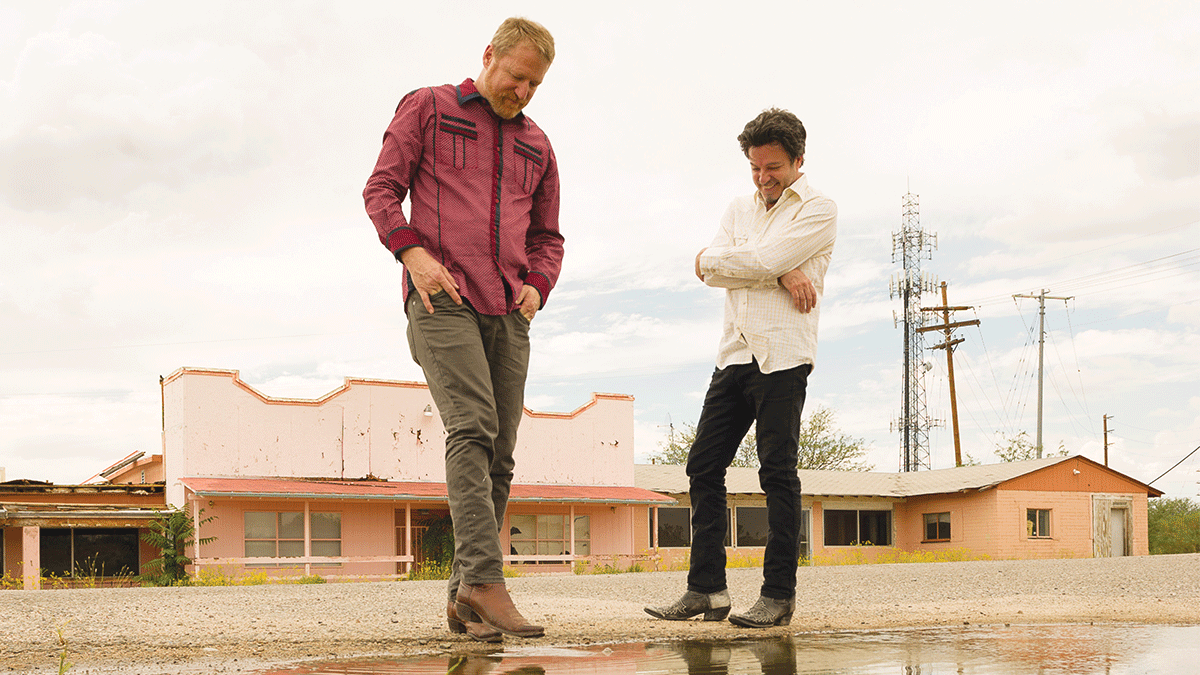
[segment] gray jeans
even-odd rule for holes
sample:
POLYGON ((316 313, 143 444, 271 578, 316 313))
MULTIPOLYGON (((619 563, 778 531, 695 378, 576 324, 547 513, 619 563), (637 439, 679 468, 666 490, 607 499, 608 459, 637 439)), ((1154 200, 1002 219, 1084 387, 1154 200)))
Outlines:
POLYGON ((455 553, 448 587, 450 598, 455 596, 460 580, 472 584, 503 583, 503 564, 499 529, 503 524, 514 468, 513 452, 523 409, 523 398, 529 358, 529 322, 518 310, 503 316, 480 315, 469 304, 455 305, 444 291, 430 297, 435 313, 428 313, 415 291, 407 299, 408 339, 413 358, 422 368, 447 434, 445 442, 446 481, 455 540, 455 553))

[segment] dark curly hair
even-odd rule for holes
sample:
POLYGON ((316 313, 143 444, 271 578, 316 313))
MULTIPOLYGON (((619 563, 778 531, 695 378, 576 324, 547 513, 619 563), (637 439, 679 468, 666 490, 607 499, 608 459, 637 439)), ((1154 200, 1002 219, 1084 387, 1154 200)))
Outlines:
POLYGON ((793 113, 777 108, 768 108, 747 124, 737 138, 742 150, 747 156, 750 148, 778 142, 792 160, 803 157, 805 151, 806 131, 801 121, 793 113))

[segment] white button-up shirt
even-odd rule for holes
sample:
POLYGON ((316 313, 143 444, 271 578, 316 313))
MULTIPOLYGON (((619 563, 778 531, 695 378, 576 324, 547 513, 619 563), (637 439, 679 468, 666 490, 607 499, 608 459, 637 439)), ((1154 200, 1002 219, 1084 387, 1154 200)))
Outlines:
POLYGON ((722 217, 720 230, 698 260, 706 285, 727 289, 724 316, 724 327, 716 364, 721 369, 733 364, 748 364, 755 358, 763 374, 815 363, 818 323, 824 279, 835 243, 837 212, 834 202, 808 185, 804 174, 784 190, 777 203, 768 210, 759 192, 734 199, 722 217), (796 268, 806 275, 815 287, 818 299, 816 306, 807 314, 796 309, 790 293, 778 284, 779 277, 796 268))

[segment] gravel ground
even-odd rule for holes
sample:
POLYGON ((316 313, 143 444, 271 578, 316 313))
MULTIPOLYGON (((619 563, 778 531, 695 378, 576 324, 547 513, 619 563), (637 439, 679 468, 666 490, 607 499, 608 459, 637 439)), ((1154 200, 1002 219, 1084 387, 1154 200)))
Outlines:
MULTIPOLYGON (((508 580, 509 588, 524 616, 547 626, 547 636, 532 640, 506 638, 507 645, 556 646, 712 637, 722 639, 829 630, 872 629, 939 625, 1115 622, 1200 624, 1200 554, 1125 558, 876 565, 800 568, 796 613, 790 626, 757 631, 722 622, 670 622, 653 620, 641 610, 647 604, 668 604, 685 590, 686 572, 663 572, 611 575, 534 575, 508 580)), ((124 673, 131 675, 240 672, 300 661, 382 655, 400 656, 497 651, 504 645, 484 645, 448 632, 444 618, 444 581, 229 587, 151 588, 0 592, 0 673, 56 673, 59 651, 57 629, 63 626, 73 673, 124 673)), ((747 608, 757 596, 761 568, 729 570, 729 583, 735 611, 747 608)))

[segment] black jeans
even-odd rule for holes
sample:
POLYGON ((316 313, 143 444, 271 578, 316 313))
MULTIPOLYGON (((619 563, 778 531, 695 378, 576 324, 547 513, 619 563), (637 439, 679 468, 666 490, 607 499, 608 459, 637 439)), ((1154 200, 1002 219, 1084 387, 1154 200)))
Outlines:
POLYGON ((688 590, 709 594, 726 588, 724 541, 728 527, 725 478, 727 470, 752 422, 756 423, 759 482, 767 497, 768 535, 764 558, 763 596, 778 599, 791 598, 795 593, 801 514, 801 490, 797 470, 798 438, 810 364, 763 375, 756 362, 716 370, 710 383, 687 463, 692 511, 692 538, 688 590))

